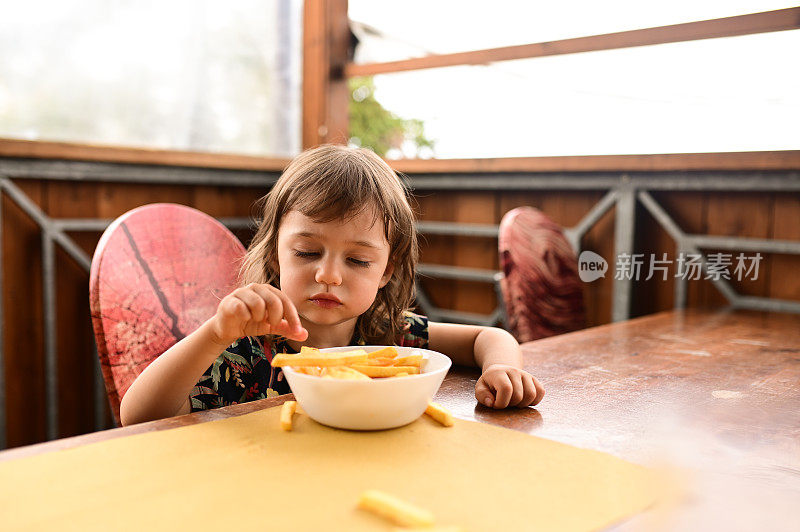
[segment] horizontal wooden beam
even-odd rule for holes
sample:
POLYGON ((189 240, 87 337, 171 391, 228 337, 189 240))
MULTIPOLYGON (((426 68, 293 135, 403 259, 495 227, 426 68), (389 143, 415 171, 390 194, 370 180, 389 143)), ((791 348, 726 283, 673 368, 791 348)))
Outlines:
POLYGON ((103 162, 130 163, 138 164, 232 169, 281 172, 289 163, 289 159, 218 153, 165 150, 97 145, 76 143, 36 141, 9 139, 0 139, 0 157, 72 160, 103 162))
MULTIPOLYGON (((527 172, 666 171, 715 171, 800 170, 800 150, 776 151, 635 155, 607 155, 457 159, 408 159, 387 161, 395 170, 405 173, 472 173, 527 172)), ((0 139, 0 157, 88 161, 152 165, 197 167, 282 172, 291 159, 199 152, 156 150, 69 143, 0 139)))
POLYGON ((789 30, 800 28, 800 6, 780 10, 643 29, 554 41, 447 54, 435 55, 382 63, 359 64, 349 63, 344 71, 347 77, 366 76, 404 71, 464 65, 485 65, 492 62, 624 48, 724 37, 789 30))
POLYGON ((389 164, 397 171, 410 174, 532 172, 617 172, 700 171, 759 171, 800 170, 800 149, 791 151, 767 151, 745 152, 633 155, 603 155, 471 159, 421 159, 389 160, 389 164))

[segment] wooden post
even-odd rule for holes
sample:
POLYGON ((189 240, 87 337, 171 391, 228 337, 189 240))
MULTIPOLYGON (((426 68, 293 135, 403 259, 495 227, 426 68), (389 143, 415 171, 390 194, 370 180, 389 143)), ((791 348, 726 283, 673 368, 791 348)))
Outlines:
POLYGON ((304 6, 303 67, 303 119, 302 144, 304 149, 325 143, 347 144, 348 137, 348 113, 349 97, 347 81, 343 73, 348 60, 348 49, 350 37, 347 10, 348 4, 347 0, 306 0, 304 6))

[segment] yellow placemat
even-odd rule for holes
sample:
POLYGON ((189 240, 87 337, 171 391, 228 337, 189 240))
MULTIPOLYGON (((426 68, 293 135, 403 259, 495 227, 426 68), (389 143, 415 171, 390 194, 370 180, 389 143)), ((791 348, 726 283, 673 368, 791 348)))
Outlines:
POLYGON ((603 453, 585 450, 486 424, 457 420, 454 427, 444 428, 426 416, 403 428, 376 432, 349 432, 321 426, 304 415, 295 415, 295 431, 285 433, 279 429, 279 407, 237 417, 164 431, 132 436, 26 458, 0 464, 0 521, 2 530, 194 530, 381 531, 393 529, 381 519, 355 508, 359 494, 366 489, 382 489, 433 511, 440 525, 462 525, 466 531, 595 530, 642 510, 655 501, 655 479, 649 470, 603 453))

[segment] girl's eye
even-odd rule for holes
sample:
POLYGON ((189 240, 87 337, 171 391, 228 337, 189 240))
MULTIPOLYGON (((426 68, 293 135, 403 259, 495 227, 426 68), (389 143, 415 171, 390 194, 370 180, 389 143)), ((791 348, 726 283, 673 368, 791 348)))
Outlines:
POLYGON ((310 258, 318 256, 320 254, 317 252, 309 252, 298 250, 294 250, 294 254, 299 257, 306 258, 310 258))
POLYGON ((370 262, 353 258, 349 258, 348 260, 353 264, 360 267, 365 267, 365 268, 370 266, 370 262))

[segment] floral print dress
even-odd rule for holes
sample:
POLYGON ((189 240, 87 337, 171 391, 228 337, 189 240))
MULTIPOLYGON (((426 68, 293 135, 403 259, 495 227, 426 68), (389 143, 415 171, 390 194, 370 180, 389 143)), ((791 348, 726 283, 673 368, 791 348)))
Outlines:
MULTIPOLYGON (((190 394, 191 410, 195 411, 211 409, 275 396, 292 392, 281 369, 272 367, 270 362, 277 353, 297 353, 283 337, 273 337, 274 341, 266 345, 271 353, 266 356, 266 350, 261 338, 245 337, 236 341, 223 352, 204 373, 190 394)), ((404 313, 404 326, 394 345, 410 347, 428 348, 428 317, 408 312, 404 313)), ((365 345, 365 341, 356 334, 349 345, 365 345)))

